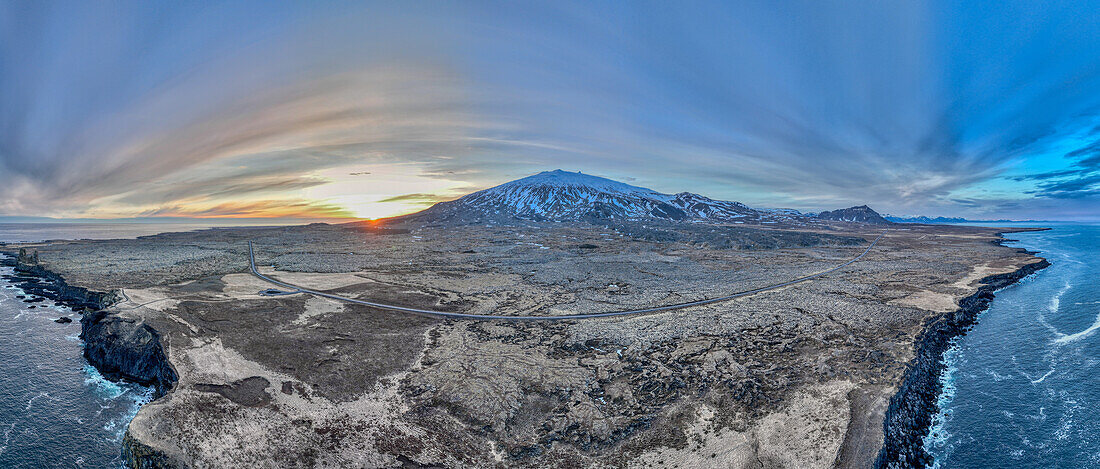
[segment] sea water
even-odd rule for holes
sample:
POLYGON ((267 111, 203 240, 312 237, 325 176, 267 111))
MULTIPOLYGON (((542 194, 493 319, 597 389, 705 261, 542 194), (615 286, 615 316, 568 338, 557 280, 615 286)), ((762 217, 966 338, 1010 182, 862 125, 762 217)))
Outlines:
POLYGON ((969 334, 958 338, 944 357, 948 366, 941 377, 945 389, 939 400, 940 408, 924 446, 934 456, 936 468, 1078 468, 1100 467, 1100 225, 1054 224, 1051 231, 1005 235, 1018 241, 1008 245, 1037 251, 1053 265, 999 292, 969 334))
POLYGON ((181 232, 213 227, 207 224, 159 223, 0 223, 0 242, 36 242, 50 240, 103 239, 126 239, 168 232, 181 232))
MULTIPOLYGON (((55 305, 49 300, 37 303, 26 303, 17 297, 25 293, 9 282, 0 279, 0 468, 82 467, 99 468, 121 466, 121 440, 127 425, 141 405, 152 398, 153 389, 130 384, 109 382, 82 358, 82 342, 78 337, 80 330, 80 316, 67 307, 55 305), (66 324, 53 322, 60 317, 70 317, 74 322, 66 324)), ((13 273, 11 267, 0 267, 0 275, 13 273)))
MULTIPOLYGON (((26 303, 16 296, 31 297, 10 282, 0 279, 0 468, 119 468, 122 464, 121 454, 122 440, 127 426, 142 405, 154 397, 152 388, 107 380, 82 357, 83 343, 80 338, 80 315, 70 309, 47 300, 36 303, 26 303), (53 321, 61 317, 70 317, 74 322, 63 325, 53 321)), ((13 242, 41 241, 49 239, 128 238, 170 231, 182 231, 203 227, 172 224, 109 225, 105 224, 0 224, 0 241, 13 242)), ((0 275, 11 274, 13 268, 0 266, 0 275)))

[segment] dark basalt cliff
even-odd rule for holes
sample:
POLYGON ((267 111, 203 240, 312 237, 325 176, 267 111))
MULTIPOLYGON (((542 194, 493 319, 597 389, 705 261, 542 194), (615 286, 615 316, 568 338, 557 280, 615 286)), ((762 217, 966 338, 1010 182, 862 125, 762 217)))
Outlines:
POLYGON ((132 437, 128 430, 123 437, 123 456, 129 468, 136 469, 173 469, 185 467, 185 465, 174 460, 132 437))
POLYGON ((20 249, 18 255, 15 259, 7 258, 3 263, 15 267, 16 275, 10 280, 27 293, 52 299, 77 311, 88 309, 101 309, 106 308, 116 303, 121 299, 117 291, 105 292, 99 292, 80 287, 71 286, 60 276, 48 270, 39 264, 37 252, 28 253, 25 249, 20 249))
POLYGON ((996 291, 1012 284, 1029 275, 1050 265, 1048 261, 1042 260, 1024 266, 1014 272, 989 276, 979 280, 983 284, 978 292, 959 301, 959 309, 953 312, 940 315, 929 320, 916 344, 916 356, 909 365, 903 383, 891 400, 884 422, 884 444, 875 463, 876 468, 896 468, 929 467, 934 460, 923 448, 923 438, 930 429, 932 418, 938 411, 937 400, 942 391, 941 374, 945 367, 944 353, 951 345, 951 339, 965 334, 976 323, 979 313, 987 309, 996 291))
MULTIPOLYGON (((100 292, 69 285, 61 276, 46 269, 38 263, 37 254, 21 250, 15 259, 0 252, 0 264, 15 267, 15 275, 10 279, 26 292, 51 299, 82 313, 80 337, 84 340, 84 357, 104 376, 112 380, 125 380, 156 388, 156 398, 165 395, 177 380, 177 375, 171 366, 161 342, 160 334, 142 321, 105 310, 122 299, 119 291, 100 292)), ((171 467, 163 456, 133 440, 127 432, 123 449, 128 466, 136 468, 171 467)))
POLYGON ((60 276, 39 264, 37 252, 31 252, 21 249, 15 262, 16 275, 12 279, 26 292, 51 299, 64 304, 82 313, 80 337, 85 341, 84 357, 106 377, 113 380, 126 380, 149 386, 155 386, 158 396, 165 394, 177 378, 169 363, 160 341, 160 334, 141 320, 123 316, 105 309, 118 302, 122 294, 116 291, 99 292, 80 287, 71 286, 60 276))
POLYGON ((164 395, 178 378, 172 369, 161 345, 160 334, 142 321, 118 315, 105 310, 99 310, 85 314, 81 320, 81 337, 85 342, 84 357, 106 377, 113 380, 121 379, 135 382, 148 386, 155 386, 158 396, 164 395))

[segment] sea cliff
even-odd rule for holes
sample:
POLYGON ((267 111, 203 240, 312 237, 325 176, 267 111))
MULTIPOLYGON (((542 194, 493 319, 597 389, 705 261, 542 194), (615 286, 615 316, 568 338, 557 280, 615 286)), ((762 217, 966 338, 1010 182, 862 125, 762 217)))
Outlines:
POLYGON ((904 380, 897 392, 891 399, 884 423, 884 444, 875 463, 876 468, 899 468, 927 467, 932 464, 932 457, 924 449, 923 438, 928 433, 933 416, 938 410, 936 401, 943 389, 940 377, 945 367, 944 353, 952 344, 952 339, 965 334, 977 321, 979 314, 988 308, 995 292, 1012 284, 1050 265, 1046 259, 1020 266, 1016 271, 984 277, 979 281, 982 285, 977 292, 960 300, 958 309, 952 312, 940 314, 929 319, 915 345, 916 355, 907 368, 904 380))
MULTIPOLYGON (((170 363, 159 333, 141 319, 130 317, 106 309, 122 300, 122 294, 118 291, 101 292, 69 285, 64 278, 39 264, 37 253, 21 249, 16 256, 0 251, 0 264, 15 267, 15 275, 12 279, 23 291, 51 299, 82 313, 80 338, 84 341, 83 357, 105 377, 112 380, 124 380, 156 388, 155 398, 160 398, 169 393, 179 377, 170 363)), ((130 437, 128 431, 124 439, 123 452, 127 465, 134 468, 174 467, 165 458, 130 437)))

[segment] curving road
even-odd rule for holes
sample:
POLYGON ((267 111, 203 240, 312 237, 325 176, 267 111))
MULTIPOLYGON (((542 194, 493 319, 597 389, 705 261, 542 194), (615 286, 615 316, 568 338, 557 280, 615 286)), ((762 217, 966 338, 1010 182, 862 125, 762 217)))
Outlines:
POLYGON ((250 270, 253 275, 265 281, 292 290, 288 293, 305 293, 341 301, 364 305, 384 310, 427 315, 455 319, 494 320, 570 320, 637 315, 678 309, 715 303, 755 294, 804 282, 834 272, 857 261, 866 255, 886 233, 882 232, 862 253, 850 260, 827 270, 781 283, 735 293, 727 296, 641 309, 584 314, 541 316, 518 316, 471 314, 440 311, 385 304, 345 297, 314 290, 276 280, 260 273, 256 270, 252 241, 249 241, 250 270))

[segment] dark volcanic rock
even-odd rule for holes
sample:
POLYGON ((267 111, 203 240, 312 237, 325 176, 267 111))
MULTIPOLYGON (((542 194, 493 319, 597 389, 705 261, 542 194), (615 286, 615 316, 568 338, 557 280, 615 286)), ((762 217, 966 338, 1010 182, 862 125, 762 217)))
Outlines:
POLYGON ((932 417, 938 412, 937 400, 943 388, 939 378, 944 368, 943 354, 950 347, 952 338, 965 334, 976 322, 979 313, 987 308, 994 297, 994 292, 1050 265, 1048 261, 1042 260, 1022 267, 1014 272, 985 277, 980 282, 984 284, 976 293, 959 301, 960 309, 937 316, 929 321, 916 344, 916 356, 909 365, 903 383, 891 400, 884 422, 884 445, 875 463, 876 468, 895 469, 930 466, 933 461, 932 457, 924 450, 923 439, 930 429, 932 417))
POLYGON ((128 429, 123 437, 123 449, 122 447, 123 458, 126 462, 125 467, 137 469, 171 469, 185 467, 171 458, 132 437, 128 429))
POLYGON ((848 208, 822 212, 816 216, 820 219, 865 223, 878 224, 893 224, 884 218, 877 212, 865 205, 848 208))
MULTIPOLYGON (((216 393, 242 406, 255 407, 264 405, 271 401, 271 395, 266 391, 271 382, 262 377, 254 376, 223 385, 199 383, 194 386, 197 391, 216 393)), ((284 383, 283 392, 288 394, 287 387, 284 383)))
POLYGON ((177 380, 176 374, 170 365, 161 345, 159 333, 141 321, 125 317, 103 310, 83 315, 81 322, 82 331, 80 336, 85 342, 84 357, 107 378, 115 380, 122 379, 156 387, 158 395, 163 395, 177 380))
POLYGON ((751 228, 702 224, 689 224, 661 221, 605 220, 593 222, 635 239, 659 243, 678 242, 705 246, 715 249, 774 249, 828 245, 853 246, 864 244, 866 240, 858 237, 779 230, 763 230, 751 228))
POLYGON ((24 291, 33 297, 24 302, 41 302, 46 297, 50 298, 61 304, 75 309, 84 308, 101 309, 117 303, 121 299, 118 291, 102 292, 90 290, 86 288, 71 286, 60 276, 37 264, 29 264, 20 262, 16 266, 16 270, 19 275, 12 280, 24 291))
MULTIPOLYGON (((140 321, 103 310, 122 299, 118 291, 100 292, 70 285, 59 275, 39 265, 37 252, 31 254, 22 248, 15 263, 17 275, 13 278, 24 291, 37 296, 30 301, 39 302, 47 298, 82 313, 80 337, 85 341, 84 355, 90 364, 94 366, 106 377, 113 380, 123 379, 146 385, 155 386, 158 396, 166 393, 178 378, 170 364, 160 342, 160 335, 151 327, 140 321)), ((54 320, 59 323, 70 323, 72 319, 65 317, 54 320)))
POLYGON ((59 318, 54 320, 54 322, 64 324, 71 323, 73 322, 71 318, 67 317, 61 317, 59 318))

